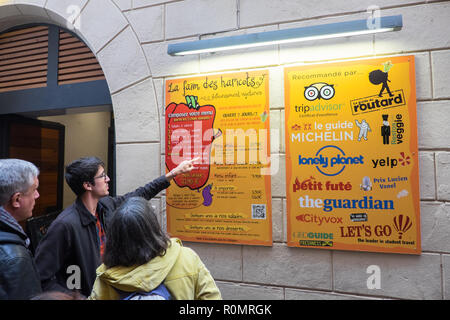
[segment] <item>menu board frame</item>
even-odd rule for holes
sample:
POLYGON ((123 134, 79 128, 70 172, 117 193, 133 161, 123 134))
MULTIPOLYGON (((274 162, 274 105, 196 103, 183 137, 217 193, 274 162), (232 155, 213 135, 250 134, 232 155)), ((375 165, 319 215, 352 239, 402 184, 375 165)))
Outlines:
POLYGON ((272 221, 270 159, 269 70, 252 70, 246 71, 202 75, 191 77, 182 77, 165 79, 165 129, 166 133, 165 152, 165 162, 166 172, 170 171, 182 160, 200 157, 191 173, 176 177, 166 192, 167 231, 171 235, 187 241, 236 244, 272 246, 272 221))
POLYGON ((416 254, 421 254, 419 173, 414 55, 406 55, 352 60, 348 61, 288 67, 284 68, 285 102, 286 179, 287 214, 287 246, 339 250, 416 254))

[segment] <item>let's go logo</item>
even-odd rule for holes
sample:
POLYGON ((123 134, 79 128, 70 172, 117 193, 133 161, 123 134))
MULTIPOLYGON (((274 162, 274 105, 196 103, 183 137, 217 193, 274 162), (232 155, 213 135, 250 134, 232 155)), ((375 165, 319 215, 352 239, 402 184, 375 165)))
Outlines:
POLYGON ((347 165, 360 165, 364 164, 364 157, 361 155, 356 156, 346 155, 344 151, 340 148, 336 146, 332 145, 328 145, 323 147, 318 150, 314 157, 306 157, 302 155, 298 155, 298 162, 299 166, 314 166, 322 174, 328 176, 335 176, 340 174, 345 169, 347 165))

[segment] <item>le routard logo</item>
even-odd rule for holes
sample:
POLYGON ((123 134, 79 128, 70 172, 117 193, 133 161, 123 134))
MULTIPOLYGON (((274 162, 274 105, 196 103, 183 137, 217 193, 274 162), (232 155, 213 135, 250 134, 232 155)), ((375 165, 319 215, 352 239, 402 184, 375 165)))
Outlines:
POLYGON ((381 85, 380 91, 375 95, 355 99, 350 101, 352 113, 354 115, 383 110, 406 105, 404 93, 402 89, 391 91, 389 84, 392 80, 389 80, 389 72, 393 66, 390 60, 382 64, 384 70, 377 69, 369 72, 368 77, 369 83, 377 87, 381 85))
POLYGON ((315 101, 313 100, 320 99, 329 100, 334 97, 335 93, 334 85, 327 84, 327 83, 320 82, 318 83, 314 83, 309 86, 305 87, 304 96, 308 101, 315 101))

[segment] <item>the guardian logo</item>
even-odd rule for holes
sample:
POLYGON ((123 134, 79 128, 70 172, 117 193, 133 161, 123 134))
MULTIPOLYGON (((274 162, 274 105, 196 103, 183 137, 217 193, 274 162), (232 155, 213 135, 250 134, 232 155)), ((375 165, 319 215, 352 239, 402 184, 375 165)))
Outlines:
POLYGON ((328 145, 319 149, 314 157, 306 157, 302 155, 298 155, 298 162, 299 166, 315 166, 318 171, 322 174, 328 176, 335 176, 340 174, 344 170, 347 165, 359 165, 364 164, 364 158, 362 155, 352 156, 346 155, 344 151, 338 147, 333 145, 328 145))

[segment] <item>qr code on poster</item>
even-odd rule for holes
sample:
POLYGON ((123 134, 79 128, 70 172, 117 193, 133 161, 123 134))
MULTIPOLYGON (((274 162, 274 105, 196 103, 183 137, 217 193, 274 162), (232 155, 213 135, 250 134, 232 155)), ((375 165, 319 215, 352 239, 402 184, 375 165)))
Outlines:
POLYGON ((264 204, 253 204, 251 205, 252 209, 252 219, 266 219, 266 205, 264 204))

